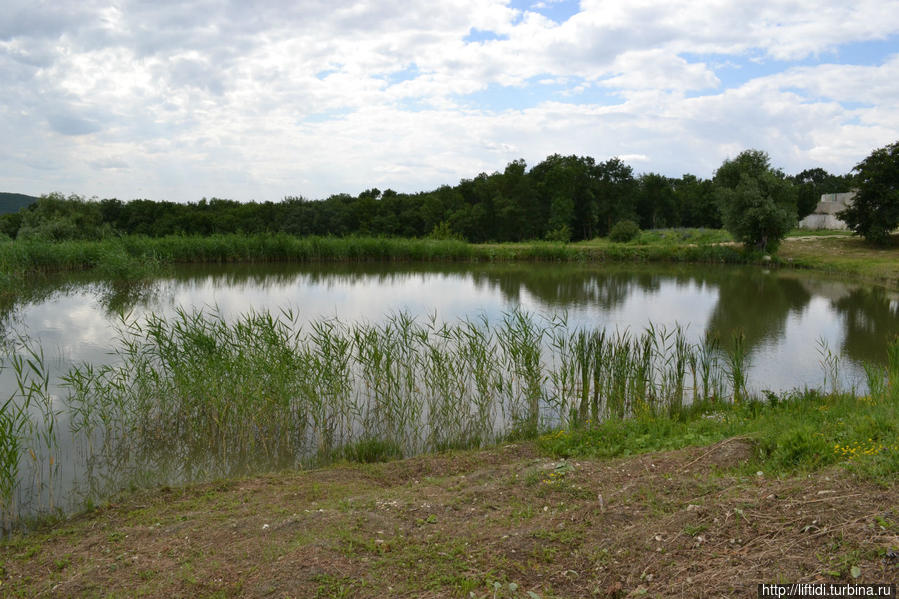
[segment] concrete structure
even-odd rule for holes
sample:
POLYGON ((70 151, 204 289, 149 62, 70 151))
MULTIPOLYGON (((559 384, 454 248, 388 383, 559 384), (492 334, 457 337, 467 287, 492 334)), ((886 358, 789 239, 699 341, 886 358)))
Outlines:
POLYGON ((838 218, 835 214, 850 206, 857 192, 851 191, 841 193, 823 194, 814 212, 800 221, 798 225, 799 229, 827 229, 846 230, 849 228, 846 223, 838 218))

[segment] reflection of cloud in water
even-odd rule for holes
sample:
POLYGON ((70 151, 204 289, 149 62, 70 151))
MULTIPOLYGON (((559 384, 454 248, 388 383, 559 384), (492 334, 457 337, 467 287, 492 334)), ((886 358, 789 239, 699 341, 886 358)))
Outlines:
POLYGON ((51 301, 24 306, 21 312, 22 317, 20 321, 24 328, 23 332, 39 339, 45 350, 60 354, 67 361, 97 360, 101 361, 108 350, 114 329, 113 324, 95 300, 94 296, 87 292, 76 292, 69 295, 54 297, 51 301))
POLYGON ((268 309, 275 312, 287 306, 296 310, 304 321, 335 317, 347 320, 365 319, 370 321, 379 320, 386 314, 405 310, 413 314, 430 314, 436 312, 441 318, 454 319, 482 310, 491 305, 503 303, 496 295, 466 276, 418 273, 405 277, 397 277, 381 280, 377 277, 363 277, 353 280, 339 278, 321 280, 302 274, 289 282, 262 286, 249 282, 223 287, 208 279, 199 285, 189 285, 173 293, 173 305, 217 306, 228 318, 247 311, 268 309))
POLYGON ((821 381, 817 341, 822 336, 833 351, 843 350, 852 361, 876 360, 891 331, 899 332, 899 320, 893 296, 835 281, 794 273, 765 273, 757 269, 676 266, 529 264, 497 265, 406 265, 348 264, 340 265, 238 265, 181 269, 156 283, 152 293, 108 284, 70 284, 58 292, 44 290, 33 302, 18 306, 15 312, 48 349, 59 347, 69 359, 104 362, 115 319, 100 303, 132 310, 132 318, 155 312, 170 316, 178 307, 220 309, 227 319, 248 311, 292 309, 305 321, 321 318, 376 321, 397 311, 449 320, 484 314, 494 322, 516 305, 533 313, 549 315, 567 312, 570 325, 641 331, 650 323, 671 328, 677 323, 688 328, 688 338, 698 341, 708 330, 719 335, 726 346, 734 332, 743 331, 753 367, 749 377, 760 377, 769 385, 785 389, 821 381), (97 301, 97 288, 106 290, 97 301))
POLYGON ((642 322, 641 329, 651 322, 656 325, 662 325, 670 328, 678 324, 684 327, 689 326, 688 333, 694 340, 702 337, 707 326, 709 315, 718 300, 718 291, 705 285, 693 284, 686 285, 672 281, 666 281, 656 293, 637 292, 630 295, 622 306, 608 313, 608 320, 620 325, 632 325, 642 322))

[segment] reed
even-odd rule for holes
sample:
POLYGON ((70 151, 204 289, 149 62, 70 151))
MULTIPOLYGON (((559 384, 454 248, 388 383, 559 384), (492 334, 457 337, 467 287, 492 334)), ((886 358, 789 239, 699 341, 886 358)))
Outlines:
MULTIPOLYGON (((542 317, 515 310, 494 323, 485 317, 449 322, 394 313, 378 323, 320 320, 304 323, 295 311, 253 312, 228 321, 218 311, 180 311, 171 317, 154 316, 120 320, 112 365, 74 365, 63 378, 68 394, 64 399, 72 434, 85 448, 90 460, 107 479, 86 482, 88 499, 137 481, 170 483, 321 463, 337 458, 369 460, 462 447, 479 447, 513 437, 533 438, 549 430, 609 430, 610 422, 682 420, 704 406, 757 406, 747 390, 747 356, 739 334, 727 353, 714 338, 692 344, 683 328, 650 326, 641 332, 571 327, 564 316, 542 317)), ((5 518, 15 519, 11 493, 27 464, 31 471, 54 455, 57 415, 47 393, 46 367, 41 352, 21 344, 7 355, 19 375, 19 389, 0 409, 0 482, 5 518)), ((899 340, 891 346, 889 367, 871 370, 871 392, 895 398, 899 358, 899 340)), ((37 468, 42 488, 52 487, 52 470, 37 468)))
POLYGON ((555 425, 586 426, 610 417, 626 418, 638 412, 677 411, 696 391, 687 387, 686 367, 703 349, 687 342, 683 329, 648 328, 642 335, 600 330, 570 330, 564 319, 539 318, 516 310, 496 324, 483 319, 446 324, 397 313, 378 324, 318 320, 301 326, 296 313, 248 313, 230 324, 217 312, 181 311, 172 320, 156 316, 120 323, 116 364, 100 367, 77 365, 64 377, 70 391, 67 402, 74 432, 84 437, 92 450, 105 455, 127 456, 126 471, 160 462, 157 450, 173 451, 186 470, 171 475, 189 479, 195 470, 230 475, 262 467, 302 465, 365 439, 397 447, 406 455, 450 447, 478 446, 511 435, 531 437, 555 425))
POLYGON ((32 484, 32 493, 46 496, 46 502, 50 509, 54 509, 54 482, 58 472, 57 420, 59 413, 55 408, 49 389, 49 377, 46 359, 41 348, 20 335, 11 339, 0 339, 0 370, 11 368, 14 374, 15 388, 0 406, 0 513, 2 517, 2 530, 7 531, 17 520, 20 485, 23 479, 22 470, 27 468, 32 484))
POLYGON ((96 269, 103 276, 134 279, 155 275, 161 265, 180 263, 414 261, 461 261, 470 262, 517 261, 576 262, 637 261, 741 263, 753 262, 756 258, 732 246, 711 244, 657 243, 646 245, 621 244, 599 241, 570 244, 535 241, 526 243, 473 245, 457 240, 350 237, 297 237, 285 234, 173 236, 157 238, 133 235, 93 241, 0 241, 0 291, 13 289, 27 273, 96 269))

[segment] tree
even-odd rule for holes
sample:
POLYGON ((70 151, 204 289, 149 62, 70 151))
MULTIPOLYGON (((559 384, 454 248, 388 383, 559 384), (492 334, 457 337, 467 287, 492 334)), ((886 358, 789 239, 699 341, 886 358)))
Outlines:
POLYGON ((852 169, 856 173, 854 183, 858 191, 851 206, 838 214, 857 234, 874 243, 885 243, 889 238, 890 232, 899 226, 899 141, 876 150, 852 169))
POLYGON ((678 212, 677 199, 675 195, 673 182, 666 177, 653 173, 644 173, 638 179, 639 186, 636 205, 636 209, 639 217, 639 226, 643 229, 652 229, 668 227, 675 227, 681 224, 678 212))
POLYGON ((675 200, 680 212, 680 226, 720 229, 723 225, 721 218, 720 207, 715 196, 716 189, 714 183, 707 179, 699 179, 695 176, 690 174, 684 174, 681 178, 674 181, 675 200))
POLYGON ((73 194, 67 197, 59 193, 53 193, 42 196, 21 212, 22 218, 17 233, 17 239, 37 239, 49 241, 59 241, 75 239, 99 239, 113 234, 112 228, 108 224, 104 226, 99 203, 73 194))
POLYGON ((623 219, 637 220, 636 211, 637 181, 634 177, 632 168, 616 157, 595 165, 593 174, 596 184, 598 235, 607 235, 614 224, 623 219))
POLYGON ((726 160, 715 174, 714 181, 718 188, 716 193, 720 203, 724 225, 738 241, 743 242, 746 247, 772 253, 786 234, 796 223, 795 188, 779 169, 772 169, 767 153, 756 150, 746 150, 732 160, 726 160))

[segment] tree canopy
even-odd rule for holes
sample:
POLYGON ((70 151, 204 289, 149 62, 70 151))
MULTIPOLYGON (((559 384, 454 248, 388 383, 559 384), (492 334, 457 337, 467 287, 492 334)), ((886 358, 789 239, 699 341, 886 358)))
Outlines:
MULTIPOLYGON (((225 233, 285 233, 297 235, 354 235, 459 238, 474 242, 548 239, 577 241, 608 235, 615 224, 628 219, 645 229, 667 227, 721 228, 726 211, 739 239, 750 238, 768 248, 788 219, 780 211, 795 202, 791 185, 781 172, 771 168, 767 153, 749 149, 732 160, 724 161, 712 181, 688 174, 676 179, 653 173, 635 174, 631 167, 616 157, 601 162, 587 156, 553 154, 529 169, 524 160, 513 160, 501 171, 486 173, 429 191, 405 193, 371 187, 355 195, 340 193, 318 201, 292 195, 279 202, 241 202, 213 197, 185 204, 140 199, 124 202, 117 199, 89 200, 76 196, 48 195, 14 214, 0 215, 0 234, 15 238, 41 238, 51 240, 100 237, 118 234, 137 234, 157 237, 172 234, 205 235, 225 233), (752 233, 738 217, 746 207, 756 215, 752 233)), ((815 169, 797 175, 805 185, 826 186, 839 178, 815 169)))
POLYGON ((899 225, 899 140, 889 145, 875 150, 852 170, 855 174, 854 182, 857 192, 852 205, 838 215, 858 234, 875 243, 885 243, 889 238, 890 233, 899 225))
POLYGON ((766 252, 774 252, 782 239, 796 223, 796 191, 791 181, 778 169, 772 168, 767 153, 757 150, 746 150, 731 160, 725 160, 714 176, 724 224, 734 237, 747 247, 766 252))

